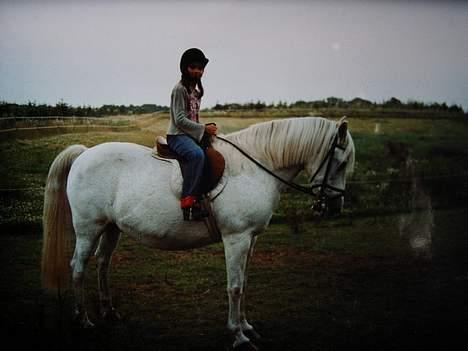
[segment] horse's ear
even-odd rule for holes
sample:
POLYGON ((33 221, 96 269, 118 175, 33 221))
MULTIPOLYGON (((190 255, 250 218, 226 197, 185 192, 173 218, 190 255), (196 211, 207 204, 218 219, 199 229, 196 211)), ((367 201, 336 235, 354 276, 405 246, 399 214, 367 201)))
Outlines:
POLYGON ((339 142, 340 144, 344 143, 346 139, 348 126, 348 122, 345 120, 346 116, 344 116, 344 117, 340 119, 339 124, 338 132, 339 142))

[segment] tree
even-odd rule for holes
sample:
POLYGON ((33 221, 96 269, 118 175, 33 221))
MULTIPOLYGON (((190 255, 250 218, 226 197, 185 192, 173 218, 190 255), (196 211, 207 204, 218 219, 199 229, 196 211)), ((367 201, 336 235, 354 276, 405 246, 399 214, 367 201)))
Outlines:
POLYGON ((398 99, 394 97, 391 98, 391 99, 383 103, 383 107, 394 108, 398 108, 402 107, 402 102, 398 99))

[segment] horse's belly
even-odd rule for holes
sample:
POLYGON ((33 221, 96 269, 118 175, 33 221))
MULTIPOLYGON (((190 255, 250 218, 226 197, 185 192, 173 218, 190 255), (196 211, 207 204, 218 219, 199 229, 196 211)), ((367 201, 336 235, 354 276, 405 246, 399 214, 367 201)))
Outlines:
POLYGON ((186 250, 200 247, 212 244, 215 242, 212 238, 204 222, 186 221, 181 221, 176 224, 162 233, 161 231, 157 232, 137 232, 129 231, 128 234, 136 240, 147 246, 164 250, 186 250))

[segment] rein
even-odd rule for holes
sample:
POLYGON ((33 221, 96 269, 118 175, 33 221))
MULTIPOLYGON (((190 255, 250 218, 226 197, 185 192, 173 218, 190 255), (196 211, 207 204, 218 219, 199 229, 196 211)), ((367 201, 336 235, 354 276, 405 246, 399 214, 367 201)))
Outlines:
POLYGON ((339 197, 340 196, 345 193, 343 189, 339 189, 328 184, 327 183, 328 178, 331 164, 331 162, 328 162, 331 158, 336 148, 344 149, 338 145, 338 134, 336 134, 331 147, 327 154, 314 174, 311 178, 309 182, 312 183, 320 171, 324 166, 327 163, 327 167, 325 175, 322 183, 315 185, 307 187, 293 182, 288 181, 279 176, 259 162, 240 147, 234 143, 227 139, 219 136, 215 135, 216 138, 225 142, 229 144, 239 151, 243 155, 252 162, 267 173, 281 182, 294 189, 309 195, 319 197, 320 200, 326 197, 325 193, 325 189, 328 188, 335 191, 340 193, 339 197), (314 189, 318 188, 322 188, 318 194, 314 192, 314 189))

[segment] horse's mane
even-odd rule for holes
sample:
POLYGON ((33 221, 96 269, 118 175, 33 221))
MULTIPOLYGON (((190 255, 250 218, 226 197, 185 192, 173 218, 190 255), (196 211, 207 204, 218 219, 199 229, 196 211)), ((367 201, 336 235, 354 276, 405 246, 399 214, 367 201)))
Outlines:
MULTIPOLYGON (((283 169, 298 165, 304 164, 314 155, 314 160, 308 172, 315 172, 328 151, 337 132, 337 123, 320 117, 303 117, 269 121, 252 125, 248 128, 223 136, 240 147, 271 170, 283 169)), ((237 174, 241 172, 245 172, 257 167, 237 150, 227 143, 217 139, 213 146, 222 153, 226 160, 227 171, 231 174, 237 174)), ((354 166, 354 145, 351 137, 348 132, 345 155, 348 160, 347 167, 347 172, 351 172, 354 166)))

